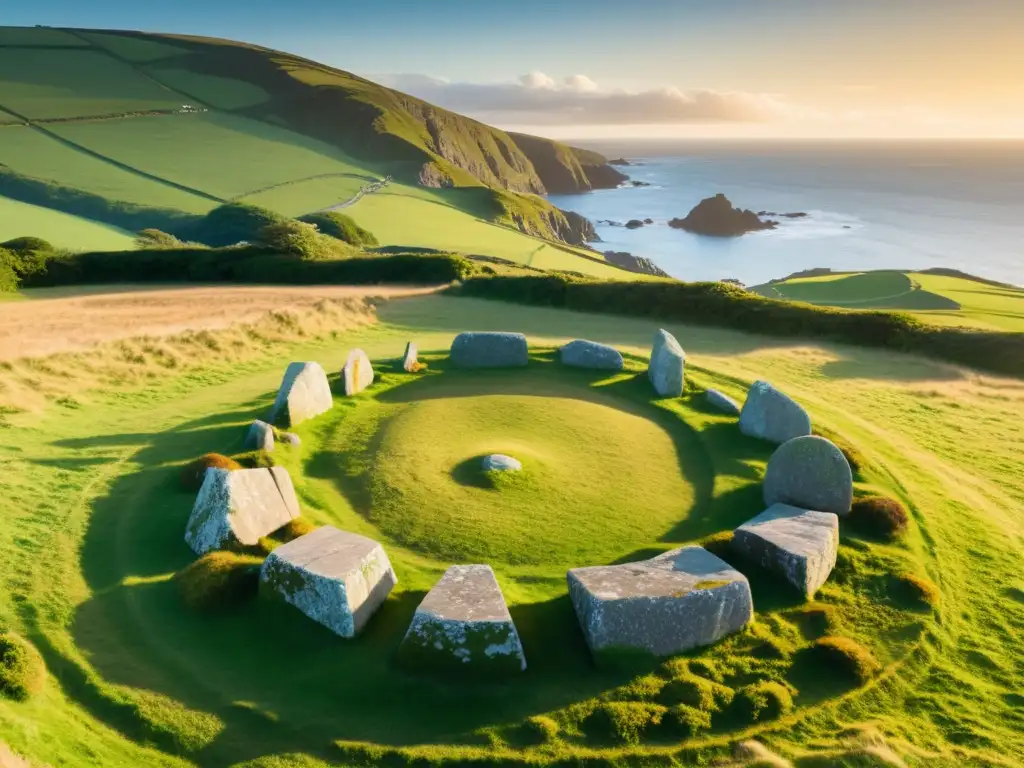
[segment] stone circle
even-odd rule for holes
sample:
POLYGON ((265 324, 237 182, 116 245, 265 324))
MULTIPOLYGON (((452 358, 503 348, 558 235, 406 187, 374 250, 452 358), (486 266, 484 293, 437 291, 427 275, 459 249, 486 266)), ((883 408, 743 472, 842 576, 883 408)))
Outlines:
POLYGON ((374 381, 374 370, 368 357, 362 349, 357 348, 351 351, 342 370, 342 376, 345 396, 351 396, 363 391, 374 381))
POLYGON ((482 469, 487 472, 495 471, 498 472, 517 472, 522 470, 522 463, 513 457, 502 454, 492 454, 484 457, 481 463, 482 469))
POLYGON ((459 368, 489 368, 522 367, 528 364, 528 345, 526 337, 520 333, 490 332, 462 332, 453 340, 450 350, 450 358, 453 365, 459 368))
POLYGON ((333 405, 330 387, 325 370, 317 362, 292 362, 287 368, 274 404, 266 421, 272 423, 282 423, 287 426, 294 426, 301 422, 319 415, 331 409, 333 405))
POLYGON ((618 565, 575 568, 567 573, 569 594, 589 647, 593 653, 616 649, 637 649, 659 656, 670 655, 712 643, 743 628, 752 617, 753 607, 749 584, 746 577, 716 556, 699 546, 686 546, 641 562, 618 565))
POLYGON ((417 608, 399 651, 407 665, 438 670, 471 670, 475 673, 502 673, 519 672, 526 669, 526 659, 519 636, 493 571, 489 565, 455 565, 450 568, 428 593, 417 608))
POLYGON ((354 637, 384 601, 397 582, 397 577, 382 546, 374 540, 329 526, 325 526, 274 549, 265 560, 260 573, 261 586, 297 608, 310 618, 346 638, 354 637))
POLYGON ((274 450, 275 442, 273 428, 266 422, 259 420, 254 420, 247 433, 244 443, 244 447, 249 450, 261 450, 269 452, 274 450))
POLYGON ((758 380, 750 387, 740 415, 739 426, 743 434, 781 444, 795 438, 811 434, 811 421, 806 411, 797 403, 767 382, 758 380))
POLYGON ((678 397, 682 395, 684 383, 685 353, 674 336, 663 329, 660 329, 655 333, 648 371, 648 376, 656 392, 663 397, 678 397))
POLYGON ((705 394, 705 398, 708 404, 715 409, 724 413, 737 416, 741 414, 741 409, 738 403, 734 399, 715 389, 708 389, 705 394))
POLYGON ((785 578, 807 598, 812 597, 827 579, 836 563, 839 537, 838 517, 834 513, 803 509, 785 504, 777 503, 735 530, 731 545, 736 551, 785 578))
POLYGON ((587 340, 579 339, 569 342, 560 348, 559 357, 562 364, 574 367, 602 370, 621 371, 624 365, 621 353, 617 350, 610 346, 587 340))
POLYGON ((827 439, 813 435, 795 438, 782 444, 773 454, 768 463, 764 479, 763 492, 764 501, 767 507, 780 502, 797 507, 844 515, 850 512, 853 498, 853 482, 852 471, 848 461, 840 449, 827 439))
POLYGON ((185 540, 197 555, 202 555, 213 550, 233 545, 252 546, 257 544, 260 538, 269 535, 301 515, 291 478, 283 467, 231 470, 208 468, 186 527, 185 540))

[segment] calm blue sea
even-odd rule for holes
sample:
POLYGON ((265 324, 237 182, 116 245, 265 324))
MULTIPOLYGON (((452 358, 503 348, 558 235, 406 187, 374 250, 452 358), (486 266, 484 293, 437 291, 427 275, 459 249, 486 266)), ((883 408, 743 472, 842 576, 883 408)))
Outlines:
POLYGON ((735 278, 752 285, 810 267, 856 270, 887 268, 914 269, 942 266, 1024 286, 1024 141, 981 142, 854 142, 611 141, 577 142, 613 158, 623 156, 639 165, 620 169, 652 186, 599 191, 587 194, 551 196, 552 203, 595 220, 655 219, 655 224, 636 230, 599 225, 600 249, 626 251, 651 258, 671 275, 688 280, 735 278), (722 191, 739 207, 780 212, 803 211, 811 214, 806 219, 784 220, 779 229, 731 239, 706 238, 667 227, 667 219, 684 216, 700 199, 722 191))

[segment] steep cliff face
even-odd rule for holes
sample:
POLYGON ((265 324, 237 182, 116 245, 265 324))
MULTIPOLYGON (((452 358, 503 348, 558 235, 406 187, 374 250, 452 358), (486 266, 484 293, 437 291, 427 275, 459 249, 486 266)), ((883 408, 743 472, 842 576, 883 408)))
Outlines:
POLYGON ((509 135, 519 149, 528 157, 548 192, 555 194, 570 194, 599 189, 615 188, 630 178, 608 164, 607 159, 595 152, 573 147, 545 138, 511 132, 509 135))

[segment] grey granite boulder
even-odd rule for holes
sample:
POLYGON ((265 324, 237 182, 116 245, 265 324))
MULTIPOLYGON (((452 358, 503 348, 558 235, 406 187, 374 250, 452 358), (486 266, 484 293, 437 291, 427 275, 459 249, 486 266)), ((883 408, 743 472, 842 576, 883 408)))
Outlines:
POLYGON ((301 438, 296 434, 288 432, 279 433, 281 442, 294 446, 301 445, 301 438))
POLYGON ((839 538, 838 516, 832 513, 802 509, 784 504, 775 504, 735 530, 731 545, 736 551, 783 577, 807 597, 812 597, 827 579, 836 563, 839 538))
POLYGON ((522 463, 518 460, 512 457, 502 454, 491 454, 483 458, 482 463, 482 469, 485 471, 496 471, 501 472, 520 471, 522 468, 522 463))
POLYGON ((263 537, 277 530, 299 516, 300 509, 288 471, 281 467, 229 471, 213 468, 207 469, 186 528, 185 540, 196 554, 202 555, 210 551, 236 545, 253 546, 263 537))
POLYGON ((710 406, 717 410, 730 415, 739 415, 741 411, 739 404, 734 400, 720 391, 713 389, 708 389, 705 394, 706 400, 710 406))
POLYGON ((774 453, 768 462, 763 487, 764 502, 768 507, 779 502, 797 507, 845 515, 851 510, 853 496, 853 480, 851 467, 840 449, 827 439, 811 435, 795 438, 782 444, 774 453))
POLYGON ((780 444, 797 437, 811 434, 811 422, 807 413, 800 405, 765 381, 756 381, 750 388, 740 416, 739 425, 741 432, 746 435, 763 439, 780 444))
POLYGON ((293 362, 287 368, 275 402, 267 418, 269 422, 292 426, 330 410, 333 404, 330 386, 324 369, 317 362, 293 362))
POLYGON ((244 443, 244 448, 248 450, 261 450, 269 452, 273 451, 275 443, 273 428, 266 422, 259 420, 254 420, 247 433, 244 443))
POLYGON ((562 346, 559 351, 560 361, 564 364, 569 366, 592 369, 619 371, 623 369, 623 359, 621 353, 609 346, 588 340, 577 339, 562 346))
POLYGON ((413 373, 419 370, 420 366, 418 362, 418 349, 416 344, 408 341, 403 358, 403 370, 409 373, 413 373))
POLYGON ((453 365, 460 368, 487 368, 522 367, 528 365, 528 344, 525 336, 520 333, 488 332, 463 332, 456 337, 451 345, 450 356, 453 365))
POLYGON ((368 357, 364 351, 357 348, 350 352, 341 373, 345 396, 351 396, 357 394, 367 388, 374 381, 374 371, 368 357))
POLYGON ((370 617, 385 600, 398 580, 385 552, 379 543, 361 535, 342 531, 330 526, 325 526, 274 549, 266 559, 261 570, 261 587, 296 607, 310 618, 327 627, 342 637, 353 638, 365 625, 370 617))
POLYGON ((752 617, 753 607, 749 584, 745 576, 700 546, 689 546, 667 552, 649 560, 619 565, 576 568, 569 571, 567 576, 570 598, 591 651, 599 656, 602 652, 628 649, 645 651, 658 656, 670 655, 713 643, 743 628, 752 617))
POLYGON ((684 385, 685 353, 674 336, 663 329, 659 329, 655 334, 648 371, 648 376, 656 392, 663 397, 678 397, 682 394, 684 385))
POLYGON ((400 657, 406 666, 439 671, 464 671, 473 674, 497 674, 520 672, 526 669, 526 660, 520 639, 493 571, 489 565, 457 565, 449 568, 439 582, 430 590, 417 609, 399 651, 400 657))

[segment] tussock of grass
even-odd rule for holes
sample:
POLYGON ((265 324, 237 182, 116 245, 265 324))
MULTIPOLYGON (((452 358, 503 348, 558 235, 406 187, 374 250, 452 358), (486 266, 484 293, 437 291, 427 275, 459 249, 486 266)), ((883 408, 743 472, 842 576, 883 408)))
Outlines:
POLYGON ((754 740, 747 740, 738 743, 734 746, 733 753, 734 758, 745 768, 790 768, 791 763, 783 758, 775 754, 764 745, 754 740))
POLYGON ((915 574, 905 573, 892 577, 892 591, 896 599, 918 608, 934 608, 938 605, 940 598, 940 592, 937 586, 927 578, 915 574))
POLYGON ((214 468, 232 471, 242 469, 243 465, 233 459, 218 453, 208 453, 192 461, 183 468, 180 477, 180 484, 184 490, 198 492, 203 483, 207 469, 214 468))
POLYGON ((897 499, 881 496, 870 496, 855 500, 850 513, 846 517, 844 521, 856 531, 882 540, 893 540, 902 536, 909 528, 909 516, 907 510, 897 499))
POLYGON ((821 638, 814 642, 806 652, 812 661, 821 666, 823 672, 832 675, 841 676, 861 685, 865 683, 879 671, 880 665, 868 649, 859 643, 849 638, 834 635, 821 638))
POLYGON ((285 543, 301 537, 316 530, 319 527, 305 518, 300 517, 291 521, 286 525, 272 534, 273 538, 285 543))
POLYGON ((670 707, 663 716, 662 720, 665 728, 669 733, 678 738, 692 738, 711 728, 712 721, 710 712, 684 704, 678 704, 670 707))
POLYGON ((777 719, 793 709, 793 700, 791 691, 782 683, 771 681, 763 681, 739 688, 733 700, 731 711, 738 720, 748 723, 760 722, 777 719))
POLYGON ((527 718, 522 727, 523 734, 529 742, 535 744, 544 744, 553 742, 557 739, 560 731, 560 726, 553 718, 542 715, 535 715, 527 718))
POLYGON ((16 633, 8 631, 0 632, 0 695, 18 701, 25 701, 42 691, 46 678, 46 669, 42 658, 33 645, 16 633))
POLYGON ((176 577, 183 602, 189 609, 199 612, 208 612, 222 610, 235 606, 256 595, 259 581, 259 572, 262 561, 259 557, 225 551, 209 552, 179 572, 176 577))
POLYGON ((627 684, 616 689, 609 694, 608 699, 623 701, 654 701, 667 683, 664 679, 656 675, 645 675, 634 680, 627 684))
POLYGON ((733 700, 735 693, 731 688, 700 677, 690 676, 675 679, 667 683, 661 691, 658 697, 659 702, 668 706, 682 704, 706 712, 717 712, 728 706, 733 700))
POLYGON ((638 745, 648 730, 660 725, 667 710, 662 706, 637 702, 601 702, 584 722, 584 730, 588 735, 600 741, 631 745, 638 745))
POLYGON ((272 454, 264 450, 260 449, 236 454, 231 458, 243 468, 268 468, 276 466, 276 460, 272 454))

